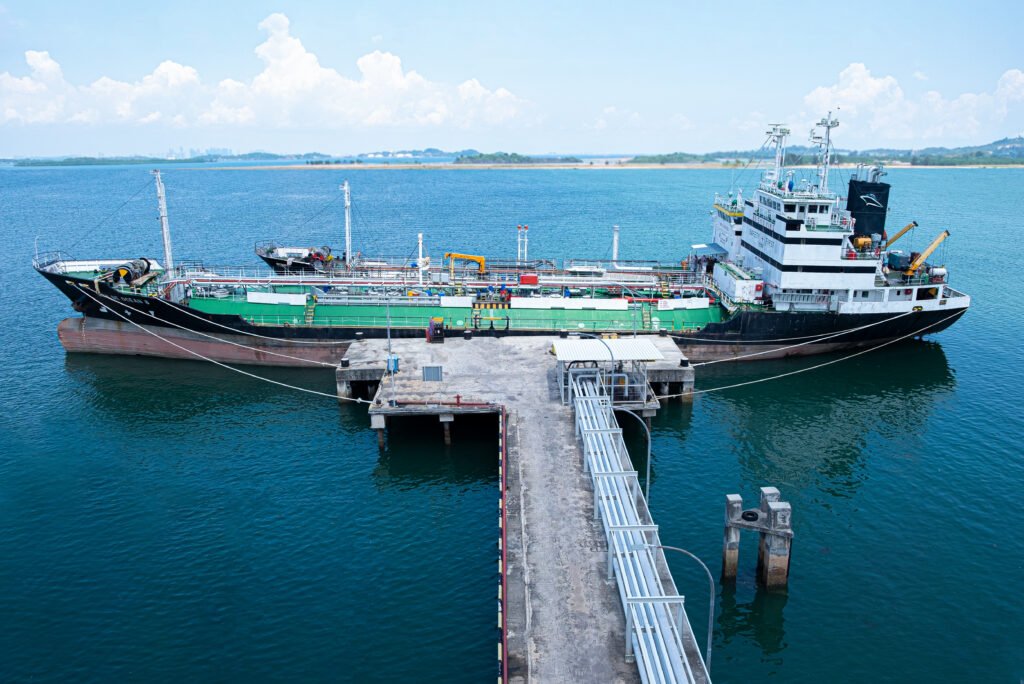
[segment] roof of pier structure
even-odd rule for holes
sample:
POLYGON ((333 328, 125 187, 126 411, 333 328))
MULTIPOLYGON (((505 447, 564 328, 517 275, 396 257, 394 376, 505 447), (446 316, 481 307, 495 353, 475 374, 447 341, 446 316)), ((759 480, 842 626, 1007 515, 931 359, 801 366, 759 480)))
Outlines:
POLYGON ((622 338, 618 339, 560 339, 555 341, 553 345, 556 360, 565 363, 584 361, 638 361, 651 362, 661 360, 665 358, 661 351, 649 340, 637 338, 622 338))

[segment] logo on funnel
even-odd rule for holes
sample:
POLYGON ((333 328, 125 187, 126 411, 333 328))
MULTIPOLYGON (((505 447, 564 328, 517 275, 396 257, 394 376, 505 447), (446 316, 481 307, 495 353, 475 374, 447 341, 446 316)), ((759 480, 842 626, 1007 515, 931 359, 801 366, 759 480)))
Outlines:
POLYGON ((868 206, 880 208, 884 208, 882 204, 873 193, 869 194, 861 195, 860 199, 868 206))

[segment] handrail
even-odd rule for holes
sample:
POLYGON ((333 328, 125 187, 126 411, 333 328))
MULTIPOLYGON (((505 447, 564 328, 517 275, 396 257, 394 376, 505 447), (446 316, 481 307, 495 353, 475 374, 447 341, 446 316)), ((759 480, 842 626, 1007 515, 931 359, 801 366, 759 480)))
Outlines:
POLYGON ((590 475, 593 487, 595 516, 601 520, 608 545, 608 579, 615 578, 626 619, 626 657, 634 655, 642 682, 708 682, 710 678, 701 658, 685 610, 684 597, 678 593, 662 549, 657 527, 652 518, 615 418, 611 400, 590 370, 572 374, 571 393, 577 434, 583 443, 584 471, 590 475), (690 663, 701 663, 696 673, 690 663))

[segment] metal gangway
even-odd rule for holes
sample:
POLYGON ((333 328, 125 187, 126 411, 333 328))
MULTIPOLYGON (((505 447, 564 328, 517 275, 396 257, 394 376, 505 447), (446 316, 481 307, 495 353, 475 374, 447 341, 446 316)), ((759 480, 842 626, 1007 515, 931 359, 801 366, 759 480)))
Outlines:
POLYGON ((615 578, 626 621, 626 658, 635 658, 642 681, 646 684, 658 682, 709 682, 710 678, 694 638, 685 610, 684 597, 679 594, 666 562, 658 532, 648 509, 638 476, 631 463, 603 376, 592 369, 573 371, 571 394, 577 436, 583 443, 584 471, 592 478, 595 516, 602 521, 608 548, 608 578, 615 578))

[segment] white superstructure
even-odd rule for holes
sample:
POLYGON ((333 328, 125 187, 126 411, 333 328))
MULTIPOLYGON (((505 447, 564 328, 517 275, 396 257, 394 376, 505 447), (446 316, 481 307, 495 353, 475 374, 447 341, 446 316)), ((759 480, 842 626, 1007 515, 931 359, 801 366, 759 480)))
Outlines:
POLYGON ((719 261, 709 273, 729 306, 764 305, 779 311, 830 311, 838 313, 884 313, 950 307, 968 306, 969 298, 947 286, 945 269, 923 263, 948 233, 939 236, 917 264, 912 253, 910 259, 889 251, 883 226, 889 187, 878 182, 884 171, 876 166, 859 179, 860 167, 853 176, 851 186, 885 187, 880 200, 870 193, 861 195, 857 203, 847 203, 827 186, 831 156, 830 131, 839 124, 829 113, 811 131, 811 143, 821 148, 816 173, 801 177, 808 170, 784 168, 788 127, 774 123, 767 132, 775 151, 773 166, 765 171, 754 195, 744 198, 741 193, 716 196, 712 217, 715 246, 719 251, 719 261), (869 234, 857 230, 855 213, 846 208, 855 206, 874 214, 871 220, 882 232, 869 234))

